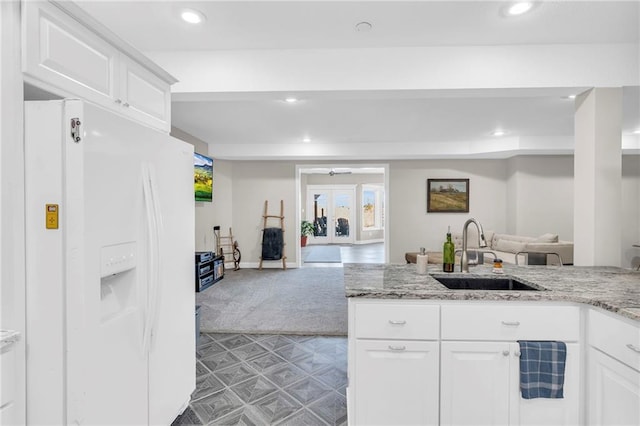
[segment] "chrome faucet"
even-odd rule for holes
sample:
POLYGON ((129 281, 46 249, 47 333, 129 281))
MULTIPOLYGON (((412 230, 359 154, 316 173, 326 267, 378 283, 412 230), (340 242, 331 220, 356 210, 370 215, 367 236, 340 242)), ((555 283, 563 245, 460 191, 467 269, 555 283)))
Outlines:
POLYGON ((465 223, 463 227, 463 240, 461 260, 461 273, 469 273, 469 267, 467 247, 467 233, 468 227, 470 223, 474 223, 478 230, 478 244, 480 248, 488 247, 484 236, 484 232, 481 224, 474 218, 469 218, 465 223))

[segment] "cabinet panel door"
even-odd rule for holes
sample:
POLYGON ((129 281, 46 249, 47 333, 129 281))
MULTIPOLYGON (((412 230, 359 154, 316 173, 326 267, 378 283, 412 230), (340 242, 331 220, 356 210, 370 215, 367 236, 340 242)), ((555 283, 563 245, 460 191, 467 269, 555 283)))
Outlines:
POLYGON ((640 354, 638 351, 640 347, 640 327, 623 320, 621 317, 616 317, 606 313, 599 312, 594 309, 590 309, 588 316, 588 341, 590 345, 599 349, 603 352, 637 370, 640 370, 640 354), (615 329, 615 334, 610 331, 615 329))
POLYGON ((169 130, 170 126, 170 90, 169 85, 165 83, 153 74, 134 62, 124 55, 120 55, 121 62, 120 75, 120 96, 123 107, 127 109, 127 114, 132 116, 138 120, 154 126, 169 130))
POLYGON ((405 301, 381 304, 361 302, 355 304, 356 317, 355 326, 355 338, 425 340, 437 340, 439 336, 439 307, 416 304, 405 301))
POLYGON ((355 346, 355 370, 353 388, 353 405, 355 412, 351 418, 354 424, 370 426, 375 425, 438 425, 438 343, 434 342, 357 340, 355 346))
POLYGON ((590 348, 588 353, 589 359, 589 383, 588 388, 589 402, 587 410, 588 421, 590 425, 607 426, 640 425, 640 373, 594 348, 590 348))
POLYGON ((117 50, 88 29, 53 5, 45 2, 25 2, 24 7, 24 72, 27 74, 67 92, 95 102, 108 105, 113 101, 117 50))
POLYGON ((496 303, 480 302, 482 303, 447 305, 443 306, 441 311, 442 333, 442 338, 449 340, 490 340, 497 341, 538 340, 578 341, 580 334, 580 309, 576 306, 549 305, 510 303, 496 303))
POLYGON ((442 425, 506 425, 509 421, 509 379, 510 347, 508 343, 494 342, 441 342, 441 401, 440 405, 442 425))
POLYGON ((511 419, 511 425, 528 425, 532 426, 553 425, 574 425, 581 424, 580 419, 580 344, 567 344, 567 358, 565 366, 565 378, 562 399, 549 399, 545 398, 523 399, 519 388, 519 376, 520 372, 519 363, 519 347, 518 343, 511 343, 511 354, 512 358, 511 367, 511 405, 510 409, 511 419))

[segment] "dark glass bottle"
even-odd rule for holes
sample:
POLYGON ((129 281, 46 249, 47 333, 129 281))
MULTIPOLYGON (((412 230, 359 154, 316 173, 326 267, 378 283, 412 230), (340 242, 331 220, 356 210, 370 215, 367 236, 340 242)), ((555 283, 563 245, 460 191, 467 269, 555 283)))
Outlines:
POLYGON ((443 246, 443 272, 454 272, 455 256, 455 249, 454 245, 451 240, 450 227, 446 235, 447 239, 443 246))

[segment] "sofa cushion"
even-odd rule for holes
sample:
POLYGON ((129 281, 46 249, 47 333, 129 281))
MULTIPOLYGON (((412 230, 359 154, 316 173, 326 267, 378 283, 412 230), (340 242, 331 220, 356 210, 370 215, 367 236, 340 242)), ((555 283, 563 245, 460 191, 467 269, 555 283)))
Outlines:
MULTIPOLYGON (((477 229, 472 224, 468 229, 467 237, 469 242, 467 242, 468 248, 479 248, 478 241, 478 234, 477 229)), ((452 232, 452 241, 457 249, 461 248, 463 243, 462 238, 462 232, 452 232)), ((488 247, 491 247, 492 240, 494 235, 494 231, 485 231, 484 234, 486 242, 488 247)))
POLYGON ((540 236, 535 239, 535 242, 544 243, 557 243, 559 240, 558 234, 555 234, 547 233, 540 236))
POLYGON ((496 245, 493 249, 500 251, 512 253, 516 253, 524 250, 524 249, 528 242, 523 242, 510 240, 502 238, 497 240, 496 245))

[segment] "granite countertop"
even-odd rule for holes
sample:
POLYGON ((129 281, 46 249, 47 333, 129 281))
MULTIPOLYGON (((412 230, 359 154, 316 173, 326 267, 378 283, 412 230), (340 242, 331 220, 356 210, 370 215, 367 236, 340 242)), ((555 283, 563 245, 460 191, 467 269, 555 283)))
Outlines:
POLYGON ((452 290, 439 283, 432 275, 444 275, 440 265, 429 265, 427 276, 418 274, 414 264, 344 264, 345 291, 347 297, 359 297, 389 299, 475 300, 500 301, 558 301, 583 303, 602 308, 633 320, 640 322, 640 272, 615 267, 529 266, 503 265, 504 275, 493 274, 491 265, 483 265, 470 268, 470 274, 452 273, 446 276, 465 276, 512 277, 542 291, 452 290))

